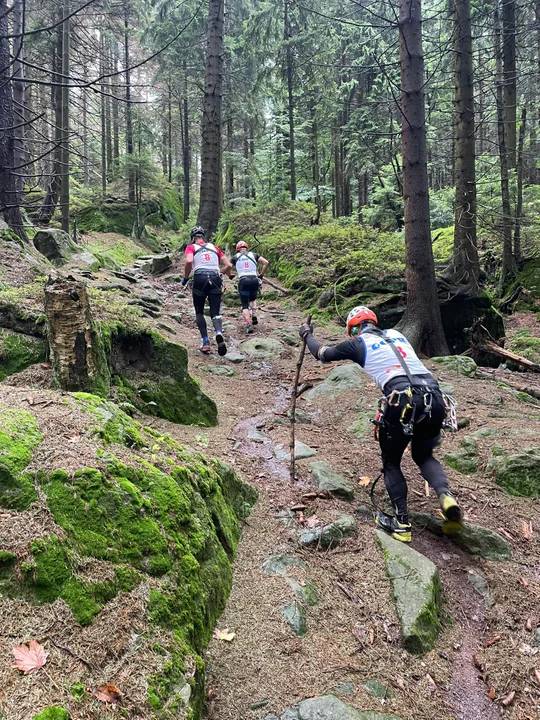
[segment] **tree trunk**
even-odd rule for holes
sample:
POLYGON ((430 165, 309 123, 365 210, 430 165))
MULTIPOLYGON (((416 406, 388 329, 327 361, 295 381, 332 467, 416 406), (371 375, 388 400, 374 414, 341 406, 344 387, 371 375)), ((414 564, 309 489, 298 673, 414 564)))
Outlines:
POLYGON ((16 0, 13 4, 13 34, 22 36, 14 38, 13 47, 13 97, 15 126, 14 133, 14 166, 21 169, 15 170, 15 185, 17 193, 17 203, 21 204, 24 187, 25 165, 25 140, 26 128, 24 124, 26 118, 24 58, 24 44, 25 16, 23 0, 16 0))
POLYGON ((284 39, 286 46, 286 68, 288 123, 288 144, 289 156, 288 160, 289 170, 289 187, 292 200, 296 200, 296 179, 295 156, 295 135, 294 112, 293 83, 293 56, 291 43, 292 35, 289 14, 289 0, 284 0, 284 39))
MULTIPOLYGON (((118 89, 116 81, 117 76, 116 74, 112 80, 111 87, 113 96, 112 101, 112 115, 113 137, 113 159, 117 160, 120 156, 119 127, 119 101, 115 98, 118 94, 118 89)), ((114 73, 118 73, 118 47, 116 41, 112 45, 113 71, 114 73)))
POLYGON ((455 200, 455 219, 453 260, 455 279, 457 283, 467 286, 473 292, 477 290, 480 271, 476 235, 476 188, 475 165, 475 131, 472 44, 470 16, 470 0, 453 0, 455 50, 454 57, 454 90, 455 140, 454 177, 456 189, 455 200))
POLYGON ((502 12, 502 33, 503 47, 502 51, 503 73, 502 103, 504 112, 505 134, 505 140, 508 159, 508 169, 516 168, 516 124, 517 90, 516 45, 515 0, 501 0, 502 12))
POLYGON ((208 238, 215 233, 219 219, 221 187, 221 121, 224 39, 223 33, 224 25, 224 0, 209 0, 207 36, 206 65, 202 125, 200 203, 197 223, 206 230, 208 238))
POLYGON ((513 250, 515 262, 519 263, 521 256, 521 227, 523 200, 523 177, 524 161, 523 157, 524 151, 524 142, 526 126, 526 121, 527 111, 525 105, 522 110, 518 145, 517 164, 517 189, 516 212, 514 234, 514 250, 513 250))
POLYGON ((227 131, 227 150, 229 154, 226 167, 226 190, 227 200, 230 201, 234 193, 234 167, 232 159, 232 154, 234 150, 234 136, 231 110, 230 107, 226 125, 227 131))
MULTIPOLYGON (((8 34, 8 10, 6 0, 0 0, 0 127, 4 128, 0 135, 0 210, 9 226, 23 241, 27 240, 19 205, 18 196, 16 189, 14 169, 14 120, 12 87, 10 79, 11 70, 8 34)), ((18 168, 17 172, 22 172, 22 168, 18 168)))
POLYGON ((503 238, 503 244, 502 263, 500 279, 500 292, 502 296, 505 289, 514 278, 516 274, 512 243, 512 225, 508 169, 508 154, 506 142, 506 131, 507 127, 504 103, 504 77, 501 44, 501 34, 499 18, 498 0, 495 0, 494 20, 495 30, 496 78, 496 94, 498 141, 501 185, 502 217, 501 222, 503 238))
POLYGON ((135 174, 135 170, 133 166, 133 153, 134 149, 133 130, 131 95, 131 80, 129 42, 129 24, 126 9, 126 14, 124 20, 124 50, 125 72, 125 79, 126 87, 125 92, 126 104, 125 108, 126 120, 126 152, 128 156, 129 167, 128 170, 128 200, 132 203, 136 203, 136 190, 135 185, 136 181, 135 174))
POLYGON ((85 283, 59 278, 53 281, 50 277, 45 287, 44 308, 47 321, 47 330, 55 381, 62 390, 74 392, 79 391, 88 392, 107 397, 110 385, 110 374, 102 341, 93 321, 85 283))
POLYGON ((190 167, 191 163, 190 156, 189 131, 189 116, 188 107, 187 88, 185 92, 182 105, 183 122, 182 145, 183 177, 183 194, 184 216, 184 221, 187 222, 190 212, 190 167))
POLYGON ((407 308, 399 327, 417 351, 429 356, 449 354, 443 330, 438 299, 431 239, 426 151, 426 136, 424 94, 424 62, 422 44, 421 0, 400 0, 399 39, 401 78, 402 145, 404 214, 406 253, 407 308))
MULTIPOLYGON (((82 114, 83 153, 83 177, 84 185, 87 189, 90 185, 90 172, 89 153, 88 130, 88 91, 84 88, 81 92, 82 114)), ((85 66, 83 74, 84 82, 86 83, 88 79, 88 74, 85 66)))
POLYGON ((70 126, 69 105, 70 101, 69 94, 70 54, 70 22, 69 15, 70 11, 69 0, 63 0, 62 47, 62 70, 63 82, 61 98, 62 102, 62 141, 61 164, 61 181, 60 194, 62 221, 62 229, 69 234, 70 228, 70 126))
MULTIPOLYGON (((103 199, 107 193, 107 154, 105 137, 106 135, 106 122, 105 99, 104 95, 102 93, 100 107, 101 131, 101 186, 103 199)), ((102 83, 101 88, 102 92, 104 92, 104 86, 102 83)))
POLYGON ((38 216, 38 223, 43 224, 49 224, 56 208, 60 192, 60 181, 62 170, 61 162, 62 144, 62 89, 60 85, 61 81, 62 53, 62 25, 59 24, 56 31, 56 41, 53 46, 52 69, 52 81, 58 84, 51 88, 51 103, 54 109, 54 139, 55 147, 53 155, 54 159, 48 189, 38 216))
POLYGON ((173 144, 172 121, 172 100, 171 85, 169 80, 168 86, 167 107, 168 133, 167 138, 168 161, 167 170, 167 178, 169 183, 172 183, 173 152, 173 144))
MULTIPOLYGON (((110 80, 108 80, 104 83, 104 87, 106 94, 103 98, 105 107, 105 138, 107 162, 107 166, 109 174, 113 163, 113 150, 112 133, 111 110, 111 99, 109 96, 111 92, 110 80)), ((109 48, 107 43, 105 46, 105 69, 107 74, 110 73, 111 68, 109 48)))

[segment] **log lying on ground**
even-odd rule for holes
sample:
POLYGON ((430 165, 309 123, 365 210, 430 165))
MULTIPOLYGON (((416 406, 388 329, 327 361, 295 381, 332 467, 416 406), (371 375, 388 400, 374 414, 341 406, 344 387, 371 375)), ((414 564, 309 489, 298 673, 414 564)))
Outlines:
POLYGON ((496 355, 496 356, 525 368, 531 372, 540 373, 540 365, 533 362, 523 357, 502 348, 492 341, 485 340, 475 347, 485 353, 496 355))
POLYGON ((289 295, 290 293, 289 291, 283 288, 273 281, 272 281, 265 277, 263 277, 263 282, 267 283, 269 285, 280 292, 285 295, 289 295))

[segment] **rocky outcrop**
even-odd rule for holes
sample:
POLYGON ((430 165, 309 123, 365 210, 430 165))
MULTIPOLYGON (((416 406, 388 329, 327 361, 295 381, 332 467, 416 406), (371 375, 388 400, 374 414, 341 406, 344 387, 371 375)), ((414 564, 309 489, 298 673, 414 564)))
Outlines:
POLYGON ((33 239, 33 243, 36 249, 50 261, 54 266, 60 266, 66 263, 78 250, 77 244, 71 239, 70 235, 62 230, 53 228, 49 228, 45 230, 39 230, 35 235, 33 239))
POLYGON ((352 363, 333 368, 328 374, 325 380, 306 392, 304 395, 308 401, 313 401, 320 396, 339 393, 348 390, 355 390, 363 388, 362 373, 362 369, 357 365, 352 363))
POLYGON ((511 495, 534 497, 540 497, 540 448, 534 448, 514 454, 503 454, 493 457, 488 464, 487 470, 494 474, 496 483, 505 489, 511 495))
MULTIPOLYGON (((110 402, 93 395, 49 394, 53 412, 36 406, 35 416, 17 407, 13 394, 9 395, 9 407, 0 404, 0 440, 3 450, 0 466, 0 496, 3 530, 0 563, 1 594, 10 598, 13 636, 25 637, 28 602, 38 623, 48 616, 60 617, 70 635, 70 647, 77 648, 82 641, 90 663, 84 668, 86 684, 96 687, 118 661, 130 660, 135 688, 143 688, 131 713, 151 717, 199 718, 204 698, 204 664, 201 655, 230 591, 232 561, 240 534, 240 521, 248 515, 257 493, 241 481, 229 466, 184 448, 169 436, 164 436, 138 424, 110 402), (84 452, 68 452, 69 459, 58 456, 53 467, 42 461, 68 442, 62 437, 66 426, 57 420, 70 416, 70 430, 84 445, 84 452), (114 659, 101 639, 115 630, 114 659), (40 494, 39 522, 31 522, 32 513, 26 513, 40 494), (118 630, 122 622, 127 622, 125 633, 118 630)), ((69 684, 57 687, 56 700, 59 708, 74 708, 69 684)), ((48 719, 51 708, 40 709, 40 688, 33 686, 33 707, 48 719)), ((95 702, 89 694, 77 700, 76 717, 86 715, 85 703, 95 702)), ((119 682, 128 697, 131 680, 126 674, 119 682)), ((16 693, 19 676, 13 675, 12 691, 16 693)), ((63 653, 55 659, 56 666, 65 660, 63 653)))

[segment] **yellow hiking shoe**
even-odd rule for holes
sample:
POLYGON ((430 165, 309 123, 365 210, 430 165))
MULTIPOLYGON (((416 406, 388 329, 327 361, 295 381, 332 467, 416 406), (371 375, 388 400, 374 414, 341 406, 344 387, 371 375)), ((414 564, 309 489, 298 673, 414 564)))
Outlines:
POLYGON ((439 498, 439 500, 443 522, 442 529, 444 534, 450 536, 458 534, 463 531, 464 527, 461 509, 452 495, 443 492, 439 498))
POLYGON ((409 523, 404 524, 399 522, 396 517, 388 515, 382 511, 378 511, 375 517, 375 522, 379 527, 397 540, 406 543, 410 543, 412 538, 411 531, 412 529, 409 523))

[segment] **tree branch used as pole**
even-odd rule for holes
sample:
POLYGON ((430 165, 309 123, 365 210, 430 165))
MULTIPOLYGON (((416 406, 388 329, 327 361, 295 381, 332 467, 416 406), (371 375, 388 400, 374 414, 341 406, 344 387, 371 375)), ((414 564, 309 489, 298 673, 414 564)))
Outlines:
MULTIPOLYGON (((295 436, 296 414, 296 403, 298 395, 298 388, 300 376, 306 349, 306 337, 304 337, 296 366, 296 372, 292 391, 291 408, 291 425, 290 448, 290 473, 291 481, 295 482, 295 436)), ((312 317, 310 314, 305 322, 309 325, 311 324, 312 317)))

